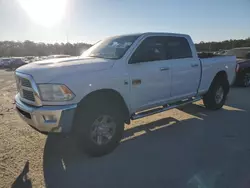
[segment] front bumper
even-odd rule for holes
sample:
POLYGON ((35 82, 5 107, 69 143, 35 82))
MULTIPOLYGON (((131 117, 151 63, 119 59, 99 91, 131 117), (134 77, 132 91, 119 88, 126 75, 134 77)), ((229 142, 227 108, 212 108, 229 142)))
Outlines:
POLYGON ((37 107, 28 105, 22 102, 19 97, 19 93, 15 96, 16 110, 21 118, 28 124, 37 130, 44 133, 53 132, 61 132, 66 133, 70 132, 72 126, 75 113, 77 106, 76 104, 59 106, 45 106, 37 107))

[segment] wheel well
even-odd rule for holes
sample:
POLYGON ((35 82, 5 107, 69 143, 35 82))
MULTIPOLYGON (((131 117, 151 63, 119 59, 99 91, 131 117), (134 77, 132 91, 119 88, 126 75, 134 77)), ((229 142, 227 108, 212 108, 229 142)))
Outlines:
POLYGON ((221 71, 217 73, 214 79, 214 80, 219 79, 224 79, 228 80, 228 77, 226 72, 225 71, 221 71))
POLYGON ((86 105, 95 101, 102 101, 109 102, 109 104, 113 104, 117 105, 121 108, 122 112, 122 117, 124 118, 124 122, 128 124, 130 123, 130 117, 128 108, 123 98, 120 93, 112 89, 103 89, 95 91, 94 91, 90 93, 81 100, 80 105, 86 105))
POLYGON ((228 79, 228 77, 226 71, 219 71, 214 78, 210 87, 211 87, 216 80, 221 80, 226 82, 224 83, 228 85, 227 89, 228 87, 228 90, 226 91, 228 94, 230 85, 228 79))

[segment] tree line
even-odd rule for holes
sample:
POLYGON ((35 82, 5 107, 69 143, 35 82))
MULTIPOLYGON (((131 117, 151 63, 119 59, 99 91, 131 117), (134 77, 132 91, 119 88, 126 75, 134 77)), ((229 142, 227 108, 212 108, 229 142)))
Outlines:
POLYGON ((45 56, 59 54, 65 54, 75 56, 80 55, 84 50, 88 49, 91 45, 92 44, 80 43, 73 43, 75 44, 67 43, 57 43, 51 44, 41 43, 37 43, 27 40, 23 42, 9 41, 0 41, 0 57, 5 57, 14 56, 18 57, 29 56, 45 56))
POLYGON ((227 40, 220 42, 205 42, 201 41, 200 43, 196 44, 196 47, 199 52, 205 51, 206 52, 213 52, 221 50, 228 50, 233 48, 244 47, 250 47, 250 38, 246 38, 248 39, 231 40, 227 40))
MULTIPOLYGON (((27 40, 23 42, 9 41, 0 41, 0 57, 5 57, 14 56, 18 57, 29 56, 45 56, 57 54, 65 54, 69 55, 76 56, 80 55, 84 50, 88 49, 91 45, 92 44, 82 43, 73 43, 75 44, 67 43, 57 43, 51 44, 41 43, 37 43, 27 40)), ((196 47, 199 52, 206 51, 212 51, 210 52, 229 49, 239 47, 250 47, 250 38, 246 38, 248 39, 232 40, 227 40, 220 42, 205 42, 201 41, 200 43, 196 44, 196 47)))

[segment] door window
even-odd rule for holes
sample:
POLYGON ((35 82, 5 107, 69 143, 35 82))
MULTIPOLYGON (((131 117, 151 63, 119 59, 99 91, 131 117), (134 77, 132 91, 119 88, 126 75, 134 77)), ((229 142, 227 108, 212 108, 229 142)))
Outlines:
POLYGON ((148 37, 143 41, 135 51, 130 59, 129 63, 131 64, 133 63, 150 62, 155 61, 166 60, 166 51, 163 37, 148 37))

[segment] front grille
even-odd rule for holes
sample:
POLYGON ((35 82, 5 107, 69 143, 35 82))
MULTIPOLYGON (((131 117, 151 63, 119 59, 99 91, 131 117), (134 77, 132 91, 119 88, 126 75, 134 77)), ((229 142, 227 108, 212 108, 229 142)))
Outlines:
POLYGON ((21 84, 22 86, 31 88, 32 87, 30 81, 24 78, 20 78, 21 84))
POLYGON ((30 91, 23 89, 22 94, 24 95, 22 96, 24 99, 28 99, 27 100, 35 102, 35 100, 34 93, 31 91, 30 91))
POLYGON ((16 71, 16 76, 17 88, 20 95, 20 100, 21 100, 29 105, 37 106, 41 106, 41 101, 39 97, 36 96, 40 95, 38 93, 38 89, 35 82, 34 81, 32 77, 32 76, 25 74, 17 72, 16 71))

